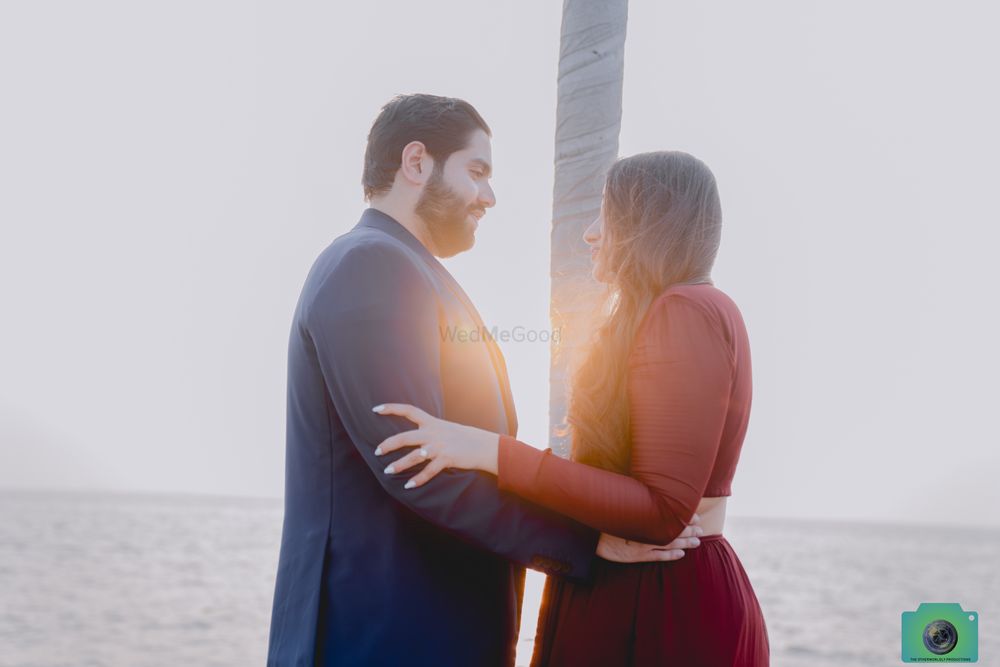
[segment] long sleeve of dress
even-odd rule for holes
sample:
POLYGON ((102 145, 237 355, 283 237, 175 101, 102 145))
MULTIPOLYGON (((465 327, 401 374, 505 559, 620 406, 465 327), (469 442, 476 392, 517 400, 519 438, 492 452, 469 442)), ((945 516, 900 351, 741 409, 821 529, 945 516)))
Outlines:
POLYGON ((654 544, 668 544, 681 533, 694 514, 712 473, 727 417, 734 373, 734 355, 718 319, 700 304, 680 294, 667 294, 654 301, 638 335, 630 362, 628 382, 631 429, 631 462, 628 476, 560 458, 549 450, 541 451, 508 436, 501 436, 498 465, 499 487, 606 533, 654 544))

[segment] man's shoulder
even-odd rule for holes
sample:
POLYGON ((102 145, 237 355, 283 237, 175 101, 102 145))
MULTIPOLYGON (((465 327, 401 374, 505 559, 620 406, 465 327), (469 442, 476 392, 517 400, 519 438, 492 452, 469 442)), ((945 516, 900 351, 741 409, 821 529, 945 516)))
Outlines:
POLYGON ((418 253, 397 238, 379 229, 359 226, 333 240, 320 255, 316 262, 326 259, 335 267, 343 261, 361 261, 367 259, 376 259, 389 260, 417 266, 425 263, 418 253))
POLYGON ((377 229, 357 227, 333 240, 319 255, 314 262, 304 283, 301 300, 307 308, 318 300, 396 300, 400 298, 431 298, 436 291, 432 270, 418 253, 391 235, 377 229))
POLYGON ((323 283, 333 275, 338 274, 362 275, 383 270, 406 271, 422 271, 425 263, 418 253, 396 238, 377 229, 362 227, 357 227, 333 240, 317 257, 310 271, 308 282, 323 283))

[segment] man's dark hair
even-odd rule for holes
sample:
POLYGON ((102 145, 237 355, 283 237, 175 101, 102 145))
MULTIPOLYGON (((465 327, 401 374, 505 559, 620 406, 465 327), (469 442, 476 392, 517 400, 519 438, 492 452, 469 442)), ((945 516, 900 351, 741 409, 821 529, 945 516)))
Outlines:
POLYGON ((440 169, 451 154, 466 147, 471 134, 479 128, 491 136, 490 128, 472 105, 461 99, 424 94, 396 96, 384 106, 373 124, 368 137, 362 181, 366 201, 392 188, 396 172, 401 167, 401 154, 404 147, 415 140, 421 142, 435 162, 435 170, 440 169))

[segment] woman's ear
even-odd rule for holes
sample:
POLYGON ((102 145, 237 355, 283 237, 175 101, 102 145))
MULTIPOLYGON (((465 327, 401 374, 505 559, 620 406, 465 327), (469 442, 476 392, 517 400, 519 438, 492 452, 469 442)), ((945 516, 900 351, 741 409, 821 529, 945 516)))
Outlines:
POLYGON ((428 153, 423 143, 418 141, 413 141, 406 145, 402 151, 400 171, 403 177, 410 183, 414 185, 422 185, 428 180, 433 168, 433 159, 428 153))

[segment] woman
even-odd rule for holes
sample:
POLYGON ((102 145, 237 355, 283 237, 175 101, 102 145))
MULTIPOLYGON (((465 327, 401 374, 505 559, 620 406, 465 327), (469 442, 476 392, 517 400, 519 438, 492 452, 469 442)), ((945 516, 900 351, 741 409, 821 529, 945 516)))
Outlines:
POLYGON ((711 282, 711 271, 720 241, 721 208, 714 176, 702 162, 682 152, 655 152, 622 159, 609 170, 599 219, 585 233, 591 247, 595 278, 612 286, 610 314, 598 329, 584 363, 574 372, 568 418, 572 436, 572 461, 504 436, 434 418, 412 406, 391 404, 373 408, 378 414, 406 416, 420 427, 385 440, 375 452, 382 456, 403 447, 418 447, 385 469, 389 475, 427 462, 406 488, 422 485, 445 468, 479 469, 496 475, 499 487, 614 536, 665 545, 682 533, 696 511, 701 517, 702 545, 675 561, 623 564, 598 559, 593 580, 584 583, 548 578, 532 665, 613 665, 756 666, 768 664, 768 637, 759 604, 742 565, 722 533, 726 503, 748 423, 751 400, 751 370, 748 337, 738 307, 711 282))

